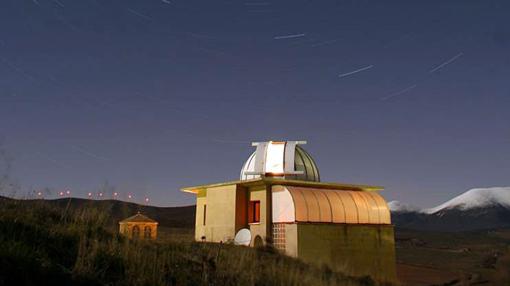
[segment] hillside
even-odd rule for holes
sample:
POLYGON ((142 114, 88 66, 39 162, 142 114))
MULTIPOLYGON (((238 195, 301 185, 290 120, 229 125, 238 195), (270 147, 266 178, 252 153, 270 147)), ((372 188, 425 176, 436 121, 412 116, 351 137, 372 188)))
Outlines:
POLYGON ((493 188, 479 188, 471 189, 464 193, 436 207, 424 210, 423 212, 430 214, 437 213, 441 211, 456 210, 464 211, 476 209, 485 209, 493 207, 510 209, 510 187, 495 187, 493 188))
MULTIPOLYGON (((326 269, 319 269, 276 254, 269 250, 256 250, 228 245, 198 244, 191 242, 194 219, 194 207, 161 208, 109 200, 102 201, 78 199, 38 200, 15 200, 0 197, 0 285, 12 285, 6 279, 25 277, 24 285, 37 285, 37 280, 44 279, 56 285, 68 284, 105 285, 120 275, 127 277, 116 285, 132 285, 150 281, 147 285, 189 285, 193 284, 230 285, 237 282, 256 283, 260 285, 283 285, 287 283, 301 285, 370 285, 370 280, 350 278, 326 269), (179 239, 173 232, 154 244, 130 244, 117 238, 115 229, 117 221, 139 210, 158 220, 163 228, 179 228, 187 231, 185 239, 179 239), (99 236, 101 240, 89 257, 80 257, 80 242, 94 240, 99 236), (256 282, 254 271, 271 271, 266 280, 256 282), (157 257, 159 267, 149 268, 151 257, 157 257), (283 278, 271 276, 279 271, 283 266, 283 278), (142 273, 156 271, 161 274, 149 277, 142 273), (304 278, 289 272, 298 273, 309 271, 304 278), (268 264, 274 269, 260 269, 262 264, 268 264), (24 277, 24 269, 30 269, 30 276, 24 277), (39 261, 43 261, 47 265, 41 268, 39 261)), ((409 205, 393 203, 392 214, 396 230, 396 242, 399 277, 405 285, 460 285, 466 281, 481 283, 485 281, 509 281, 510 273, 506 273, 510 259, 510 250, 507 246, 510 236, 509 230, 495 230, 507 216, 508 209, 502 208, 499 216, 492 213, 499 208, 495 205, 469 209, 447 208, 435 214, 429 214, 409 205), (495 226, 492 231, 453 232, 467 226, 471 229, 484 229, 488 226, 495 226), (490 217, 500 218, 490 223, 490 217), (455 221, 460 216, 462 221, 455 221)))
MULTIPOLYGON (((107 216, 107 223, 111 226, 117 226, 118 221, 137 213, 139 211, 159 222, 159 226, 163 227, 182 228, 193 228, 195 221, 195 206, 171 207, 158 207, 141 205, 134 203, 116 200, 93 200, 77 198, 61 198, 63 199, 45 200, 23 200, 23 203, 29 205, 34 204, 41 205, 46 205, 49 207, 56 207, 62 209, 66 209, 75 210, 87 207, 102 210, 107 216)), ((0 196, 0 200, 16 201, 12 199, 0 196)))
POLYGON ((257 249, 227 244, 214 244, 165 240, 149 241, 131 241, 117 235, 108 228, 115 213, 117 203, 100 201, 98 208, 94 207, 98 203, 71 199, 68 206, 63 200, 51 201, 26 201, 4 199, 0 201, 0 285, 197 285, 375 285, 369 277, 358 278, 347 276, 324 267, 316 267, 278 253, 270 248, 261 248, 257 249), (106 208, 114 211, 105 211, 100 208, 106 208))

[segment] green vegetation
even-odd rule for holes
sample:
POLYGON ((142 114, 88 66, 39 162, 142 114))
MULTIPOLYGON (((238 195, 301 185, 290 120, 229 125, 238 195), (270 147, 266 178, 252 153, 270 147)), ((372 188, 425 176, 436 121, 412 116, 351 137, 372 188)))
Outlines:
POLYGON ((255 249, 230 245, 198 243, 183 239, 183 234, 176 240, 171 240, 171 236, 157 241, 130 241, 116 234, 108 210, 83 204, 78 208, 51 205, 42 201, 21 201, 0 199, 0 285, 374 285, 373 281, 367 277, 360 278, 347 276, 332 271, 325 267, 316 267, 279 254, 271 248, 255 249))

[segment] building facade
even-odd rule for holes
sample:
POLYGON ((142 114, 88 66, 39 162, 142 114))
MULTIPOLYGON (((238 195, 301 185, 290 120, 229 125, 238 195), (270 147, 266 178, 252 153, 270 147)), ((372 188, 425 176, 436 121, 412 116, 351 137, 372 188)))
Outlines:
POLYGON ((257 148, 242 167, 240 180, 235 181, 184 188, 183 191, 197 194, 195 236, 196 241, 221 242, 233 241, 240 230, 247 229, 251 235, 250 246, 260 246, 269 243, 287 255, 320 265, 325 264, 336 270, 355 276, 371 275, 375 280, 392 282, 396 281, 394 237, 389 210, 385 201, 378 193, 383 188, 375 186, 320 182, 319 171, 312 158, 300 145, 306 143, 301 141, 271 142, 253 143, 257 148))
POLYGON ((138 212, 136 215, 130 217, 123 220, 119 222, 119 233, 131 239, 157 239, 157 230, 158 222, 138 212))

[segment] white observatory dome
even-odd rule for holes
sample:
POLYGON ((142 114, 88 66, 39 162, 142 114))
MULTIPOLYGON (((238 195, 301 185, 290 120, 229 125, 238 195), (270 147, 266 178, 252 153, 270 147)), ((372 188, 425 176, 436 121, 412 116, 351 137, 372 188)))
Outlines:
POLYGON ((267 177, 271 177, 282 178, 292 180, 299 180, 320 182, 320 177, 318 169, 312 157, 301 147, 296 144, 307 144, 303 141, 288 141, 282 142, 268 141, 270 142, 253 143, 254 146, 257 146, 257 150, 253 152, 243 166, 240 175, 240 180, 247 180, 259 178, 263 175, 267 177))

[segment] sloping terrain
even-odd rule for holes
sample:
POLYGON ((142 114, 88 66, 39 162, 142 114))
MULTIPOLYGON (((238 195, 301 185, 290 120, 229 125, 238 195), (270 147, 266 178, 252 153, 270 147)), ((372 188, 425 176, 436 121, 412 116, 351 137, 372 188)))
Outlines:
MULTIPOLYGON (((347 276, 324 267, 316 267, 278 253, 272 248, 261 248, 257 249, 227 244, 214 244, 165 240, 149 241, 131 241, 115 234, 109 228, 116 209, 111 202, 102 202, 99 208, 80 200, 75 204, 73 199, 66 201, 25 201, 2 199, 0 203, 0 285, 176 285, 366 285, 375 285, 369 277, 360 278, 347 276), (105 211, 100 208, 106 208, 111 211, 105 211), (86 203, 80 207, 79 203, 86 203)), ((161 214, 154 210, 154 216, 161 214)))
MULTIPOLYGON (((441 210, 434 214, 407 210, 392 213, 393 221, 396 225, 396 233, 397 268, 399 277, 404 285, 422 286, 429 285, 510 285, 510 230, 495 228, 506 220, 507 209, 500 206, 463 210, 453 208, 441 210), (493 230, 481 230, 465 232, 453 231, 465 226, 480 229, 487 229, 489 217, 496 217, 493 230), (499 208, 501 212, 499 215, 492 214, 499 208), (417 230, 406 229, 406 227, 421 229, 417 230), (436 231, 441 228, 447 231, 436 231), (423 230, 427 227, 433 230, 423 230)), ((202 271, 196 265, 205 263, 203 259, 214 259, 213 267, 219 267, 215 256, 224 252, 211 245, 199 250, 195 247, 189 246, 193 235, 194 215, 195 207, 161 208, 109 200, 102 201, 78 199, 39 200, 19 201, 0 197, 0 204, 20 204, 18 209, 27 212, 16 219, 26 220, 23 227, 29 236, 32 226, 26 226, 25 223, 41 225, 37 229, 38 235, 46 233, 50 228, 60 232, 66 225, 73 229, 77 226, 70 217, 75 217, 85 209, 96 218, 97 230, 114 235, 118 221, 140 211, 159 221, 163 238, 160 242, 163 248, 157 251, 181 257, 189 257, 190 261, 185 260, 177 263, 191 263, 198 274, 202 271), (47 220, 42 217, 32 221, 41 208, 46 211, 47 220)), ((17 248, 16 253, 37 253, 33 256, 12 258, 8 252, 9 269, 17 273, 11 266, 17 263, 30 263, 38 254, 50 260, 54 255, 66 257, 67 249, 62 255, 62 244, 70 237, 57 238, 61 235, 48 234, 51 238, 33 241, 39 245, 23 246, 21 250, 17 248), (52 241, 59 245, 44 246, 45 241, 52 241)), ((3 216, 2 226, 7 227, 0 242, 15 249, 20 241, 8 241, 19 234, 10 233, 12 220, 3 216)), ((83 279, 87 284, 97 280, 104 282, 107 276, 92 276, 91 280, 86 276, 70 276, 60 273, 55 279, 74 279, 78 280, 66 280, 75 284, 83 279)), ((208 276, 199 279, 217 279, 218 273, 209 268, 208 276)), ((56 269, 37 269, 34 275, 49 275, 46 271, 52 272, 56 269)), ((182 281, 187 274, 181 277, 165 272, 176 281, 182 281)), ((114 267, 111 271, 117 271, 110 261, 105 261, 106 267, 114 267)), ((65 271, 76 274, 78 270, 73 268, 65 271)), ((75 246, 67 247, 69 251, 75 251, 75 246)), ((119 259, 125 267, 125 257, 119 259)), ((320 281, 326 285, 336 285, 333 283, 320 281)), ((311 280, 305 280, 301 285, 306 285, 311 280)), ((274 285, 280 282, 272 282, 265 285, 274 285)), ((68 263, 58 260, 56 264, 68 263)), ((120 253, 118 249, 112 253, 120 253)), ((238 254, 242 256, 252 254, 238 254)), ((237 260, 244 258, 231 258, 237 260)))
POLYGON ((475 209, 479 209, 497 207, 510 208, 510 187, 495 187, 493 188, 479 188, 471 189, 460 195, 436 207, 424 210, 425 213, 431 214, 454 209, 465 211, 475 209))

